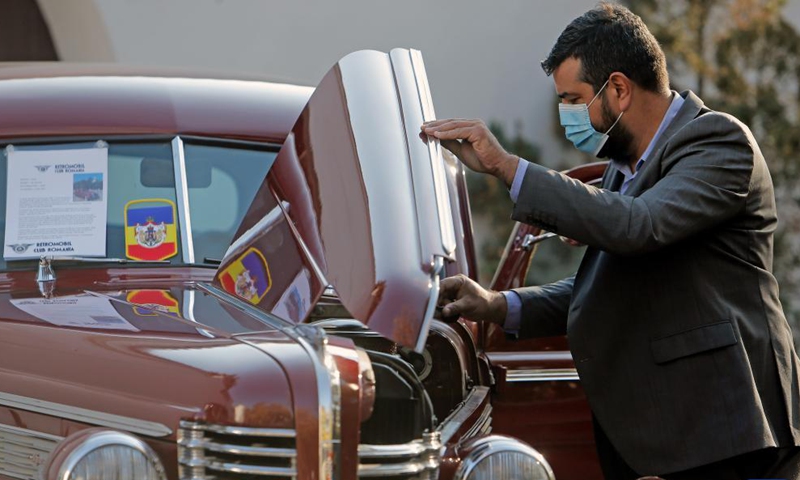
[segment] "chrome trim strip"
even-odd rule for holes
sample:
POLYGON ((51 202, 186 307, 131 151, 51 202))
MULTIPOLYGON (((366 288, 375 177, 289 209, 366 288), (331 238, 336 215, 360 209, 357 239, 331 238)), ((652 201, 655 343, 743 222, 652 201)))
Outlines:
MULTIPOLYGON (((327 340, 324 330, 319 327, 305 324, 295 325, 268 314, 212 285, 201 283, 198 288, 227 301, 231 306, 276 328, 300 345, 308 355, 314 367, 316 377, 319 402, 318 418, 319 422, 319 479, 324 480, 338 478, 339 455, 341 424, 340 414, 341 408, 341 390, 340 376, 333 357, 327 352, 327 340)), ((239 336, 239 340, 258 349, 253 342, 239 336)), ((291 227, 292 222, 288 221, 291 227)))
POLYGON ((211 442, 204 442, 202 447, 212 452, 235 455, 263 457, 276 458, 296 458, 297 454, 296 449, 288 448, 260 447, 254 447, 226 444, 222 444, 211 442))
POLYGON ((293 429, 267 428, 259 428, 232 426, 201 424, 185 421, 180 421, 180 428, 190 430, 198 430, 227 435, 267 437, 276 438, 296 438, 296 431, 293 429))
POLYGON ((435 255, 431 276, 431 287, 430 294, 424 317, 421 324, 417 342, 414 349, 418 353, 422 352, 425 346, 427 339, 431 322, 432 322, 438 300, 440 288, 440 282, 439 275, 444 269, 444 258, 435 255))
POLYGON ((426 463, 421 462, 415 462, 411 463, 389 464, 373 464, 359 465, 358 470, 358 478, 364 478, 402 476, 418 475, 427 469, 426 463))
POLYGON ((321 327, 302 324, 296 328, 299 333, 298 342, 307 352, 313 364, 317 378, 317 384, 319 403, 318 419, 319 427, 319 465, 320 479, 325 480, 339 479, 341 416, 341 384, 340 375, 334 359, 327 350, 327 335, 321 327))
POLYGON ((553 381, 579 381, 579 377, 576 368, 562 368, 560 369, 519 369, 507 370, 506 375, 506 382, 511 383, 538 382, 553 381))
POLYGON ((194 264, 195 263, 189 203, 187 175, 186 170, 186 162, 183 141, 180 136, 176 136, 172 141, 173 160, 178 216, 180 224, 182 254, 184 263, 194 264))
MULTIPOLYGON (((0 436, 4 433, 9 433, 17 436, 33 439, 29 444, 33 445, 35 440, 40 440, 58 442, 64 439, 64 437, 43 433, 36 431, 15 427, 8 425, 0 424, 0 436)), ((1 442, 0 446, 2 446, 1 442)))
POLYGON ((436 431, 431 433, 423 433, 423 438, 406 444, 384 445, 359 445, 358 451, 359 457, 358 478, 384 477, 405 477, 419 475, 418 480, 430 480, 438 478, 438 474, 442 445, 440 432, 436 431))
POLYGON ((85 423, 117 429, 152 437, 164 437, 173 434, 172 430, 165 425, 140 419, 122 416, 61 404, 0 392, 0 405, 77 421, 85 423))
POLYGON ((63 437, 47 434, 25 429, 0 424, 0 477, 7 477, 25 480, 36 478, 40 469, 49 459, 54 450, 63 437))
POLYGON ((462 440, 468 439, 477 436, 487 435, 492 432, 491 420, 492 420, 491 416, 493 409, 491 404, 488 402, 483 411, 473 426, 462 436, 462 440))
MULTIPOLYGON (((445 251, 449 255, 455 251, 456 246, 455 235, 444 166, 439 139, 428 137, 428 148, 433 176, 436 201, 440 227, 442 245, 445 251)), ((435 120, 435 114, 432 99, 422 55, 419 50, 409 49, 411 64, 419 94, 423 119, 424 121, 435 120)))
MULTIPOLYGON (((480 406, 489 394, 489 387, 483 386, 477 386, 472 389, 464 401, 439 425, 438 430, 441 433, 442 443, 447 444, 461 427, 480 406)), ((483 414, 476 424, 479 424, 483 418, 483 414)), ((489 415, 489 423, 492 419, 489 415)))
POLYGON ((379 458, 403 458, 414 457, 422 454, 427 448, 420 443, 410 443, 408 444, 384 445, 378 445, 360 444, 358 447, 358 454, 360 459, 379 458))
POLYGON ((256 475, 264 475, 288 477, 295 477, 297 474, 296 469, 285 467, 271 467, 235 464, 231 463, 217 462, 207 462, 206 467, 213 470, 229 473, 256 475))
POLYGON ((206 469, 237 473, 247 473, 260 476, 283 476, 296 479, 297 471, 297 458, 295 430, 291 429, 242 427, 200 423, 182 420, 178 432, 178 451, 179 477, 183 480, 198 480, 208 478, 211 473, 206 469), (279 447, 251 446, 256 445, 266 445, 275 440, 292 440, 292 442, 280 442, 287 446, 279 447), (224 457, 218 459, 215 453, 236 457, 224 457), (215 437, 205 437, 206 432, 214 433, 215 437))
POLYGON ((311 265, 314 272, 317 276, 322 284, 327 286, 326 288, 330 286, 330 282, 326 278, 324 273, 314 258, 291 217, 290 217, 288 212, 290 204, 282 201, 278 204, 281 208, 284 218, 292 233, 292 235, 298 245, 302 249, 303 254, 311 265))

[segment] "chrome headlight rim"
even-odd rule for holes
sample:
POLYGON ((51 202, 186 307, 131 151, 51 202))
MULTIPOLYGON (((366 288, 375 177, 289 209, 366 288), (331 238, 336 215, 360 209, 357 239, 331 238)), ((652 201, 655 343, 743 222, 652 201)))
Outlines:
POLYGON ((120 446, 132 449, 142 454, 155 469, 159 480, 166 480, 166 472, 161 460, 149 445, 139 438, 129 433, 112 430, 100 429, 90 429, 81 432, 75 437, 81 437, 77 444, 66 455, 58 469, 56 480, 69 480, 74 471, 81 461, 96 450, 111 446, 120 446))
POLYGON ((548 480, 555 480, 555 476, 551 467, 542 454, 528 445, 516 439, 500 435, 490 435, 468 441, 466 446, 469 451, 467 455, 462 459, 461 463, 453 476, 453 480, 467 480, 477 466, 489 456, 501 453, 517 453, 529 456, 536 460, 542 467, 546 474, 548 480))

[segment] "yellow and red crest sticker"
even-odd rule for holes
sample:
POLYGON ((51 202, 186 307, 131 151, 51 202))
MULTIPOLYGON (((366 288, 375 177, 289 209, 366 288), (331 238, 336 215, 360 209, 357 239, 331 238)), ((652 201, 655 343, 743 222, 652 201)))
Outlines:
POLYGON ((134 305, 133 312, 139 316, 155 316, 159 313, 178 316, 180 312, 178 301, 166 290, 133 290, 128 293, 126 298, 128 302, 134 305))
POLYGON ((142 199, 128 202, 124 207, 125 225, 125 250, 127 258, 137 260, 153 261, 164 260, 176 255, 178 250, 177 238, 176 213, 175 203, 167 199, 142 199))
POLYGON ((251 247, 227 266, 219 275, 220 282, 224 290, 248 301, 253 304, 258 304, 264 296, 270 289, 272 285, 271 277, 267 261, 261 252, 251 247))

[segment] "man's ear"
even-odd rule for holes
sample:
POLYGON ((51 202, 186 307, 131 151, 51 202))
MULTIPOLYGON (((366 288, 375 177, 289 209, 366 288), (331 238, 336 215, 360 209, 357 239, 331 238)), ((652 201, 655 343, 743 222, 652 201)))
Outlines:
POLYGON ((633 94, 633 83, 626 75, 620 72, 613 72, 609 78, 609 85, 608 87, 610 96, 616 99, 620 112, 627 111, 631 106, 633 94))

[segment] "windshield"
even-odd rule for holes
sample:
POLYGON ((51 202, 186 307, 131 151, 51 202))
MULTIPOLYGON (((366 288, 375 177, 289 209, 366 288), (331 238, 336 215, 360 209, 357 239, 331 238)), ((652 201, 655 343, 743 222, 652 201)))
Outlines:
MULTIPOLYGON (((41 240, 57 229, 65 237, 92 229, 98 244, 91 256, 99 256, 146 260, 167 260, 174 265, 193 263, 215 266, 224 255, 234 234, 277 154, 277 146, 205 140, 103 141, 99 141, 26 145, 5 143, 0 168, 0 241, 4 241, 0 270, 30 268, 40 251, 41 240), (78 160, 66 162, 54 159, 48 168, 48 159, 80 157, 93 149, 102 149, 99 156, 105 172, 95 167, 89 168, 93 173, 75 173, 70 176, 71 197, 59 197, 43 191, 56 189, 49 180, 33 186, 44 192, 25 193, 33 189, 17 172, 26 159, 35 158, 39 169, 49 175, 61 167, 79 164, 78 160), (104 229, 101 215, 75 212, 90 212, 89 207, 101 206, 106 203, 104 229), (181 161, 185 164, 185 196, 180 181, 176 187, 176 173, 182 174, 181 161), (15 251, 29 259, 12 259, 15 251), (8 239, 7 228, 12 230, 15 238, 8 239), (14 169, 8 164, 11 157, 14 169)), ((62 255, 85 255, 79 251, 65 251, 62 255)))

